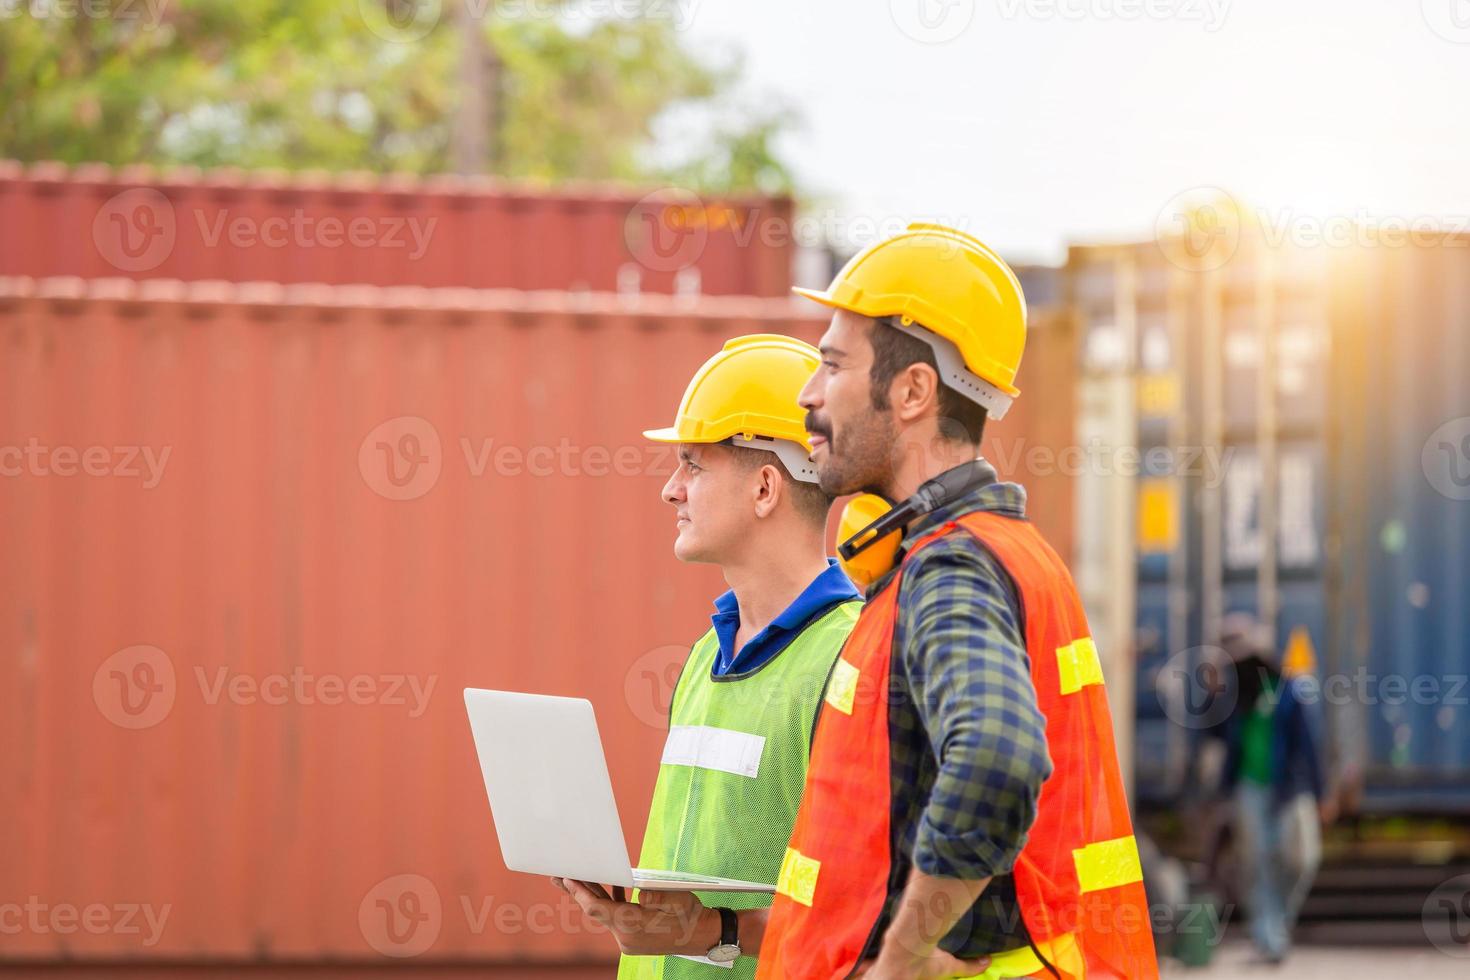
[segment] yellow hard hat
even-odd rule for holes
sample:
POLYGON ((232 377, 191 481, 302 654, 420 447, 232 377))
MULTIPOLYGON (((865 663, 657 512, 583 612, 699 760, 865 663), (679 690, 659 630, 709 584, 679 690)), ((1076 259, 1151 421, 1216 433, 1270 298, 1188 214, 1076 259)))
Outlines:
POLYGON ((1022 289, 1016 275, 996 253, 971 235, 939 225, 914 223, 899 235, 864 248, 846 264, 825 292, 799 288, 792 291, 824 305, 875 318, 898 318, 894 325, 927 342, 934 350, 943 382, 985 407, 992 418, 1001 418, 1019 392, 1014 383, 1025 343, 1027 310, 1022 289))
POLYGON ((794 338, 771 333, 732 338, 696 372, 683 395, 674 426, 644 431, 649 440, 668 443, 717 443, 729 440, 735 445, 775 452, 794 479, 817 483, 817 472, 810 460, 811 445, 804 423, 805 412, 798 403, 799 392, 821 364, 818 349, 794 338))

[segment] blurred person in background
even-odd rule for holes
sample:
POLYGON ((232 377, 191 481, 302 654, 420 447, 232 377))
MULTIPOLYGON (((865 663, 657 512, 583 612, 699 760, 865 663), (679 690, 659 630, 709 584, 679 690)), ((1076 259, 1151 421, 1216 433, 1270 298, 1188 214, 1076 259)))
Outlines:
POLYGON ((1232 796, 1237 861, 1248 889, 1252 939, 1263 959, 1278 964, 1288 956, 1295 922, 1322 858, 1320 823, 1331 823, 1336 816, 1334 803, 1325 793, 1319 730, 1305 676, 1285 675, 1265 628, 1251 614, 1236 612, 1223 617, 1219 644, 1233 668, 1235 700, 1230 714, 1214 732, 1226 740, 1227 750, 1223 776, 1226 792, 1232 796))
MULTIPOLYGON (((805 781, 811 733, 828 676, 862 606, 858 591, 825 551, 825 525, 833 498, 818 485, 797 394, 818 364, 818 350, 788 336, 758 335, 730 340, 690 381, 673 427, 645 432, 651 440, 678 444, 679 464, 661 494, 676 511, 675 555, 682 561, 718 564, 731 588, 716 600, 711 629, 693 646, 672 694, 669 729, 638 867, 775 883, 805 781)), ((594 884, 553 879, 576 899, 588 916, 609 926, 623 953, 619 978, 754 977, 763 913, 772 900, 770 893, 702 893, 718 907, 707 907, 691 892, 644 892, 628 903, 594 884)))

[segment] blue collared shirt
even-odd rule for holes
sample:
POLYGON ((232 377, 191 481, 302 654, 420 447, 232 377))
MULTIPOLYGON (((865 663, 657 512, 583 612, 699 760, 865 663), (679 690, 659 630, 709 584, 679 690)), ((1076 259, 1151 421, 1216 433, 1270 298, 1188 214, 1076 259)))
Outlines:
POLYGON ((805 625, 821 612, 841 602, 860 598, 860 594, 833 558, 828 558, 828 565, 778 617, 736 652, 734 646, 740 623, 738 602, 732 589, 714 600, 716 611, 710 618, 720 645, 712 671, 715 676, 749 673, 770 661, 790 643, 805 625))

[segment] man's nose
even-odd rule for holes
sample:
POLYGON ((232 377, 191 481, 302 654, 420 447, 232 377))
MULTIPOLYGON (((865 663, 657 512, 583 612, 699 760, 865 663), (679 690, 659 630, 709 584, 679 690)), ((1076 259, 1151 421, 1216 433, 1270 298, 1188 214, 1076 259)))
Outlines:
POLYGON ((677 505, 683 498, 683 488, 677 472, 671 476, 662 489, 661 494, 663 500, 672 505, 677 505))
POLYGON ((822 401, 819 386, 819 376, 815 374, 805 383, 798 396, 798 404, 805 409, 810 410, 820 407, 822 401))

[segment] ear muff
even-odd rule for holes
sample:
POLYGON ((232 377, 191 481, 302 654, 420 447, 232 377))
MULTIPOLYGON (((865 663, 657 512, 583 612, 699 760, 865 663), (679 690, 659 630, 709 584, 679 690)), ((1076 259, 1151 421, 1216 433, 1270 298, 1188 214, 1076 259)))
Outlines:
POLYGON ((894 567, 902 537, 902 527, 897 527, 882 537, 875 537, 873 531, 863 534, 871 525, 893 509, 887 500, 874 494, 861 494, 851 499, 845 506, 840 517, 837 539, 840 544, 838 551, 839 564, 852 582, 862 589, 866 589, 894 567))
POLYGON ((928 513, 974 489, 984 487, 996 481, 997 475, 993 467, 981 457, 947 470, 922 484, 916 493, 895 507, 882 497, 870 494, 857 495, 845 506, 840 519, 838 538, 838 560, 844 571, 855 584, 866 589, 881 578, 895 566, 904 530, 913 518, 928 513))

